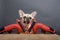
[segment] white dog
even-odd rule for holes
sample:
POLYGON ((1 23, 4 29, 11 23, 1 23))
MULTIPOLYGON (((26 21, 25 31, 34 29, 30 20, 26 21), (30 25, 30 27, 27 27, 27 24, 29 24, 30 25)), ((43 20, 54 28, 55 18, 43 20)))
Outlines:
POLYGON ((22 11, 24 10, 19 10, 19 14, 22 21, 23 25, 28 26, 28 30, 29 29, 33 20, 34 18, 35 20, 35 17, 37 13, 38 12, 34 11, 30 14, 28 14, 24 12, 22 11))

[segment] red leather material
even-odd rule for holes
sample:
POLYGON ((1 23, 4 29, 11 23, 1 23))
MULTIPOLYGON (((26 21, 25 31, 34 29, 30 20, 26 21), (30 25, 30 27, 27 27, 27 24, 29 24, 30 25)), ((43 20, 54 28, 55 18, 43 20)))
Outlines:
POLYGON ((9 31, 15 29, 17 29, 17 33, 21 33, 22 31, 21 27, 17 24, 10 24, 12 25, 5 26, 5 31, 9 31))
POLYGON ((34 27, 33 28, 33 33, 37 33, 37 30, 40 29, 42 29, 40 30, 44 33, 48 32, 53 33, 55 33, 55 30, 53 31, 50 29, 51 28, 41 23, 36 23, 34 27))

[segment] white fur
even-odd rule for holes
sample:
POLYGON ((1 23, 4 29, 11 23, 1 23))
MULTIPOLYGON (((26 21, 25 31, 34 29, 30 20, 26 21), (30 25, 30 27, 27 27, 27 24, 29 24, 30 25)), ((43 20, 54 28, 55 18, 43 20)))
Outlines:
POLYGON ((19 10, 19 13, 20 17, 24 17, 23 16, 25 13, 24 14, 23 10, 19 10))
POLYGON ((28 26, 28 30, 31 26, 31 25, 30 23, 28 26))
POLYGON ((37 12, 35 11, 34 10, 31 14, 32 18, 34 18, 36 16, 37 12))
POLYGON ((19 13, 20 17, 25 17, 23 16, 30 17, 31 17, 33 20, 36 15, 37 13, 38 12, 34 11, 30 14, 26 14, 22 11, 24 10, 19 10, 19 13))

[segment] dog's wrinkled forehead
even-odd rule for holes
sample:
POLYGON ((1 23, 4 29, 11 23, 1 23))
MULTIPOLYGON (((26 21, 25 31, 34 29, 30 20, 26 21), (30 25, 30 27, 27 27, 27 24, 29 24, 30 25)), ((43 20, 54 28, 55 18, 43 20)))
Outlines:
POLYGON ((32 15, 30 14, 24 14, 23 17, 31 17, 32 19, 32 15))
POLYGON ((35 11, 34 10, 31 14, 25 13, 22 11, 24 10, 19 10, 19 13, 20 17, 25 17, 23 16, 27 17, 31 17, 33 20, 36 15, 38 13, 35 11))

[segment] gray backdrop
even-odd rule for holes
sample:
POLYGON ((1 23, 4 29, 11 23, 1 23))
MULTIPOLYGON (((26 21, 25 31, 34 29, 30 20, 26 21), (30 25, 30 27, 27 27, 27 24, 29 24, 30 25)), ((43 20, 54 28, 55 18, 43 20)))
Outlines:
MULTIPOLYGON (((36 17, 38 22, 42 22, 42 23, 47 25, 53 28, 57 31, 58 34, 60 34, 60 0, 0 0, 0 28, 5 26, 6 25, 13 24, 11 23, 16 23, 16 18, 20 18, 18 12, 19 9, 21 9, 25 11, 26 13, 30 13, 35 10, 36 12, 37 10, 37 14, 38 13, 36 17)), ((40 33, 39 30, 38 32, 40 33)))

